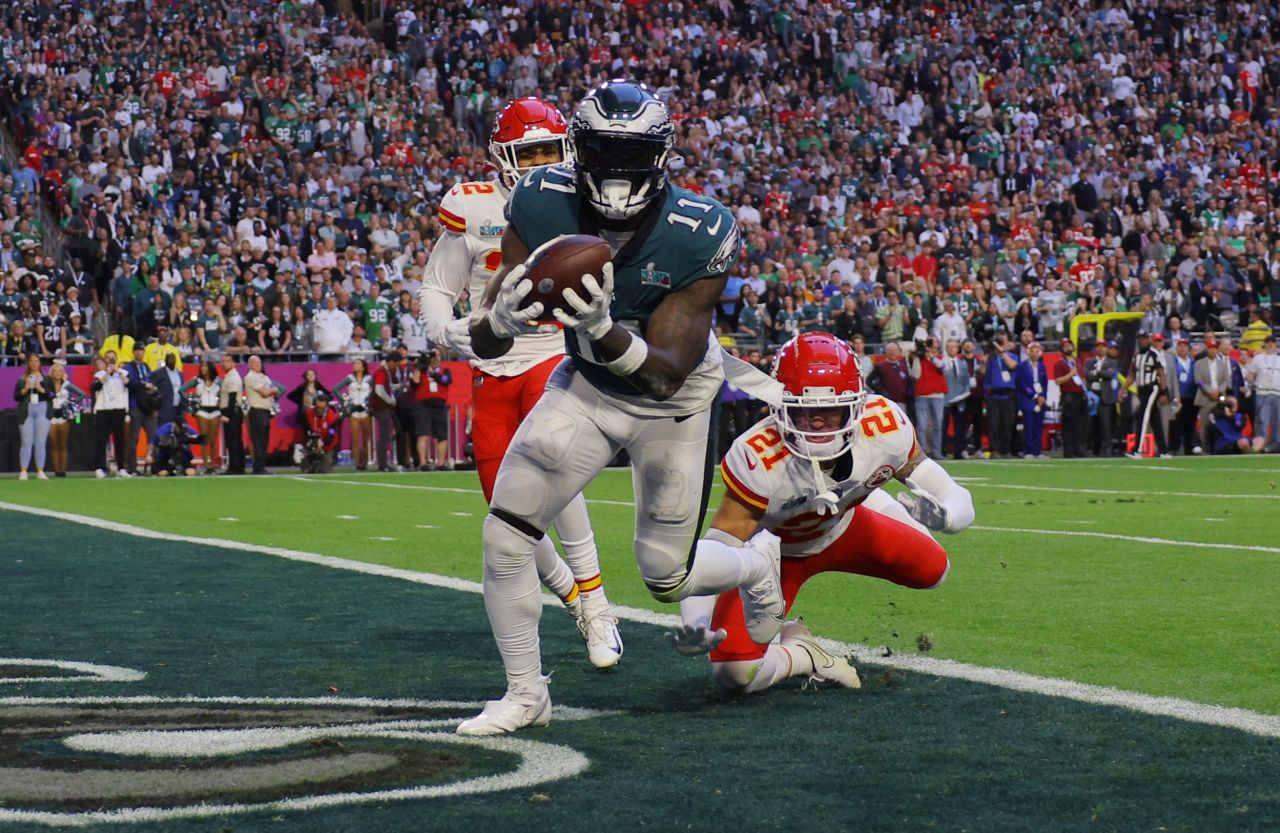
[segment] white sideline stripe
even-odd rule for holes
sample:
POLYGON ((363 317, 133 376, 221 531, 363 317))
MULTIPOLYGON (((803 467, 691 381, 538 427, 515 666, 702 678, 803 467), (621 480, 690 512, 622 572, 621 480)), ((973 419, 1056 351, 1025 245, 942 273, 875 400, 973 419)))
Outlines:
POLYGON ((1039 535, 1051 535, 1119 540, 1141 543, 1208 549, 1221 549, 1241 551, 1273 553, 1280 554, 1280 547, 1276 547, 1221 543, 1188 541, 1078 530, 1061 530, 973 525, 969 529, 978 531, 1008 533, 1021 533, 1039 535))
POLYGON ((1147 495, 1167 497, 1180 497, 1210 499, 1247 499, 1280 500, 1280 494, 1265 495, 1261 494, 1211 493, 1171 491, 1161 491, 1141 489, 1111 489, 1059 487, 998 483, 974 483, 974 488, 1008 489, 1030 491, 1108 495, 1147 495))
POLYGON ((138 670, 117 666, 64 660, 0 657, 0 666, 42 668, 46 667, 81 672, 76 676, 22 677, 0 678, 0 684, 20 684, 50 682, 62 683, 73 682, 135 682, 145 679, 146 673, 138 670))
MULTIPOLYGON (((1198 703, 1178 698, 1150 695, 1056 678, 1049 678, 1006 669, 990 668, 953 661, 907 655, 881 656, 881 650, 867 646, 822 639, 828 649, 853 655, 859 662, 963 680, 1025 692, 1058 697, 1095 705, 1114 706, 1152 715, 1177 718, 1184 721, 1236 729, 1262 736, 1280 738, 1280 715, 1268 715, 1240 708, 1198 703)), ((478 582, 276 547, 257 545, 236 541, 169 534, 130 525, 74 514, 0 501, 0 509, 61 520, 148 539, 188 543, 275 556, 279 558, 472 593, 483 593, 483 586, 478 582)), ((675 615, 616 605, 613 610, 619 618, 660 627, 673 627, 681 620, 675 615)), ((561 601, 544 592, 543 606, 559 607, 561 601)), ((1102 533, 1061 531, 1057 534, 1096 536, 1102 533)), ((1045 534, 1044 530, 1000 529, 996 530, 1045 534)), ((1160 539, 1135 539, 1153 542, 1160 539)))
MULTIPOLYGON (((989 532, 1034 533, 1049 535, 1082 536, 1175 546, 1280 553, 1280 548, 1260 546, 1173 540, 1097 532, 1066 530, 1040 530, 974 525, 970 529, 989 532)), ((1062 487, 1045 487, 998 484, 974 483, 976 488, 1008 488, 1012 489, 1128 495, 1133 494, 1219 498, 1223 496, 1209 494, 1143 491, 1073 489, 1062 487)), ((300 477, 292 477, 302 482, 319 483, 342 483, 350 485, 387 487, 388 488, 475 493, 480 490, 442 487, 419 486, 403 484, 369 483, 354 481, 309 479, 300 477)), ((634 502, 587 499, 587 503, 602 503, 621 506, 634 507, 634 502)), ((1266 499, 1280 499, 1280 496, 1252 495, 1235 495, 1239 497, 1266 499)))

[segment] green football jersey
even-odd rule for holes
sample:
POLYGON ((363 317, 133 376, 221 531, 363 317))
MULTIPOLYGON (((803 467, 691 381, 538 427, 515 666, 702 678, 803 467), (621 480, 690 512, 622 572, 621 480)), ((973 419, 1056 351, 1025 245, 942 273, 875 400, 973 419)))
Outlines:
MULTIPOLYGON (((658 204, 646 210, 645 219, 630 238, 614 246, 614 294, 610 311, 615 321, 643 336, 651 315, 669 294, 705 278, 718 278, 726 274, 739 257, 740 234, 733 214, 717 200, 668 184, 658 204)), ((574 172, 569 168, 555 166, 536 169, 521 180, 506 205, 508 223, 531 250, 560 236, 583 233, 609 237, 597 228, 578 190, 574 172)), ((615 396, 636 397, 634 386, 610 372, 595 354, 589 342, 566 329, 566 351, 579 371, 598 389, 615 396)), ((707 341, 709 333, 689 334, 707 341)))

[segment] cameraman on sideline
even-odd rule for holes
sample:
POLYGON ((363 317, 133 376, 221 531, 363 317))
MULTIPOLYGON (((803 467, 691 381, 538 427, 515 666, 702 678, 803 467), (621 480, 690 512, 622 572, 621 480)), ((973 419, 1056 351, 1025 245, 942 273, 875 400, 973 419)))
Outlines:
POLYGON ((322 390, 315 394, 312 405, 305 413, 306 440, 302 465, 303 473, 329 473, 333 469, 340 439, 341 416, 336 410, 329 407, 329 394, 322 390), (320 459, 313 459, 313 455, 318 455, 320 459))
POLYGON ((448 427, 447 392, 452 379, 450 370, 441 367, 441 358, 438 350, 433 350, 418 357, 410 374, 410 380, 414 395, 414 422, 420 471, 432 471, 438 466, 451 470, 454 464, 449 460, 447 447, 448 427), (434 439, 434 457, 428 455, 429 438, 434 439))

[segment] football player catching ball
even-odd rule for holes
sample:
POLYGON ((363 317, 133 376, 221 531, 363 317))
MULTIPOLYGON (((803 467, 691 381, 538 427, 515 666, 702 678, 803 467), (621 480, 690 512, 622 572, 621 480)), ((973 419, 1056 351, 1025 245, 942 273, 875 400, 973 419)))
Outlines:
POLYGON ((711 332, 713 312, 741 246, 735 218, 720 202, 668 183, 665 167, 675 134, 668 108, 641 84, 613 80, 595 89, 578 105, 568 130, 574 165, 539 168, 521 179, 511 195, 502 242, 502 263, 471 323, 472 349, 483 359, 501 358, 544 311, 542 302, 528 303, 524 263, 534 249, 563 235, 586 233, 606 239, 614 255, 599 275, 582 277, 588 298, 566 290, 554 317, 564 325, 567 358, 552 375, 547 390, 518 430, 499 469, 483 534, 485 604, 506 671, 507 693, 457 729, 464 735, 491 735, 549 722, 551 709, 547 678, 542 674, 538 627, 541 606, 532 552, 546 530, 568 503, 624 448, 630 454, 636 503, 634 552, 644 581, 656 599, 669 602, 741 588, 746 626, 757 641, 768 642, 782 625, 783 608, 778 583, 776 546, 727 548, 705 555, 693 547, 706 507, 714 461, 715 406, 723 379, 722 353, 711 332))

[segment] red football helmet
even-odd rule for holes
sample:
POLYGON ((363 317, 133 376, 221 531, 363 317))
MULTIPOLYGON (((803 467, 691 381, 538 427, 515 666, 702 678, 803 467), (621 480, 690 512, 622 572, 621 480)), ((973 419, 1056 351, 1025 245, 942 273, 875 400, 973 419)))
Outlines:
POLYGON ((535 97, 525 97, 513 100, 499 113, 491 133, 490 154, 499 169, 503 183, 510 189, 526 173, 542 165, 520 165, 520 150, 536 145, 551 144, 559 151, 559 159, 549 164, 558 164, 568 159, 567 124, 562 114, 553 106, 535 97))
POLYGON ((819 461, 835 459, 847 451, 852 443, 866 396, 857 357, 846 342, 827 333, 807 333, 792 339, 779 350, 775 358, 773 375, 784 387, 783 404, 772 411, 781 428, 784 441, 789 450, 800 458, 819 461))

